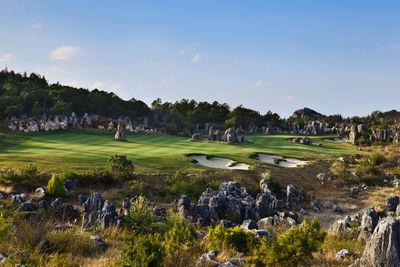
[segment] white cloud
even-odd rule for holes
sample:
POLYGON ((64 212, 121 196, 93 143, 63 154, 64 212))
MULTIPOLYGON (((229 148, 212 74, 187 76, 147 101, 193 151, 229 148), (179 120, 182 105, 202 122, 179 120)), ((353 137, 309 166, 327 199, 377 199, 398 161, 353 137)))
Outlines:
POLYGON ((71 80, 69 81, 61 82, 61 84, 66 85, 73 87, 80 88, 87 88, 88 86, 84 82, 77 80, 71 80))
POLYGON ((287 95, 289 96, 284 97, 284 101, 289 102, 291 102, 295 100, 296 98, 296 97, 292 95, 287 95))
POLYGON ((191 61, 191 64, 195 64, 200 62, 203 58, 203 55, 199 53, 195 53, 191 61))
POLYGON ((0 54, 0 62, 8 62, 14 59, 15 58, 14 54, 10 53, 2 53, 4 54, 0 54))
POLYGON ((44 27, 43 23, 39 22, 35 22, 37 23, 34 23, 30 25, 29 24, 29 29, 34 30, 39 30, 43 28, 44 27))
POLYGON ((251 90, 257 91, 261 91, 266 90, 268 89, 268 85, 263 81, 261 80, 257 80, 257 81, 253 83, 250 87, 251 90))
POLYGON ((192 53, 193 48, 199 45, 197 43, 193 43, 191 44, 190 44, 185 48, 179 51, 179 55, 181 56, 185 56, 192 53))
POLYGON ((67 60, 76 59, 80 58, 83 54, 82 50, 78 47, 72 46, 62 46, 49 53, 48 58, 52 60, 67 60))
POLYGON ((96 89, 100 89, 103 88, 104 84, 102 83, 104 82, 98 81, 97 80, 92 83, 92 88, 96 89))

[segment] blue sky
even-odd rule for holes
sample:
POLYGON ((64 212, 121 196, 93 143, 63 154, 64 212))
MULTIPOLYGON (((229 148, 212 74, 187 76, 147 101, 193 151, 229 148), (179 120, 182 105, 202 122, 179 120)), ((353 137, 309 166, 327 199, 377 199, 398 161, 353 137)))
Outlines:
POLYGON ((287 117, 296 109, 307 106, 326 114, 363 115, 378 110, 400 109, 400 1, 372 0, 329 0, 223 1, 101 1, 61 0, 57 1, 9 0, 0 0, 1 11, 0 22, 0 68, 5 66, 18 71, 37 72, 46 76, 49 81, 92 89, 97 88, 115 92, 124 99, 137 98, 149 103, 159 96, 162 100, 173 101, 183 98, 226 102, 233 107, 240 104, 256 109, 262 113, 271 110, 287 117))

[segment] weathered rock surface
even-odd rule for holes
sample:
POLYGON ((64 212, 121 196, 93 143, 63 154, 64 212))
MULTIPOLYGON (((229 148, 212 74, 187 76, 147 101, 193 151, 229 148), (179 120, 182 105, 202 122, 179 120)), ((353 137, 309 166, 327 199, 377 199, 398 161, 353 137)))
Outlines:
POLYGON ((124 141, 128 140, 126 138, 126 132, 125 125, 121 123, 119 123, 117 127, 117 131, 115 135, 115 138, 113 139, 120 141, 124 141))
POLYGON ((391 267, 400 266, 400 221, 396 219, 389 218, 385 218, 379 222, 374 231, 369 241, 367 243, 363 255, 353 266, 374 267, 391 267))

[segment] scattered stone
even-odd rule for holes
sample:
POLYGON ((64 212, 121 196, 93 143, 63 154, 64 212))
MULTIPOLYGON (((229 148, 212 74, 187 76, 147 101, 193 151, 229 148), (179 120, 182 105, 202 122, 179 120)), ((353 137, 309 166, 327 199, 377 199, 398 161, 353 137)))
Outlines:
POLYGON ((90 236, 90 239, 95 241, 99 248, 100 253, 104 253, 107 250, 108 246, 102 239, 100 236, 90 236))
POLYGON ((191 141, 197 141, 201 140, 201 134, 199 133, 194 133, 191 138, 191 141))
POLYGON ((397 207, 399 204, 400 200, 399 196, 389 196, 386 201, 386 205, 385 210, 388 212, 392 212, 392 213, 396 212, 397 207))
POLYGON ((317 175, 316 176, 319 181, 329 181, 333 178, 329 176, 325 173, 320 173, 317 175))
POLYGON ((365 240, 369 238, 373 232, 375 228, 378 223, 379 218, 378 214, 375 210, 374 208, 367 208, 363 213, 361 219, 360 228, 359 226, 360 233, 358 238, 361 240, 365 240))
POLYGON ((43 253, 47 252, 50 248, 50 242, 47 240, 41 240, 38 246, 39 250, 43 253))
POLYGON ((340 262, 344 261, 347 257, 351 256, 351 252, 347 249, 343 249, 339 251, 338 251, 335 256, 336 260, 340 262))
POLYGON ((241 227, 247 230, 258 230, 258 226, 256 222, 252 220, 246 220, 242 223, 241 227))
POLYGON ((0 264, 2 265, 6 263, 7 259, 7 257, 3 256, 5 255, 0 254, 0 264))
POLYGON ((218 266, 219 262, 216 260, 218 255, 219 255, 219 251, 215 250, 211 250, 201 255, 196 264, 196 266, 209 266, 207 265, 214 266, 218 266))

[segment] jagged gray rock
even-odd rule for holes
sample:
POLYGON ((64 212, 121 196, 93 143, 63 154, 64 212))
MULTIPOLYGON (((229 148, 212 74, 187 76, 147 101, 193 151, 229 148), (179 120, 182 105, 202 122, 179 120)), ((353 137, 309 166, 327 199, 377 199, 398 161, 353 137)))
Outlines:
POLYGON ((400 221, 396 219, 389 218, 385 218, 379 222, 374 231, 370 239, 367 243, 364 252, 362 256, 359 260, 354 266, 373 267, 391 267, 400 266, 400 221))
POLYGON ((373 232, 378 222, 379 218, 378 214, 375 210, 374 208, 369 208, 365 210, 364 211, 361 218, 361 223, 359 229, 360 229, 360 233, 358 238, 361 240, 364 240, 369 238, 373 232))

